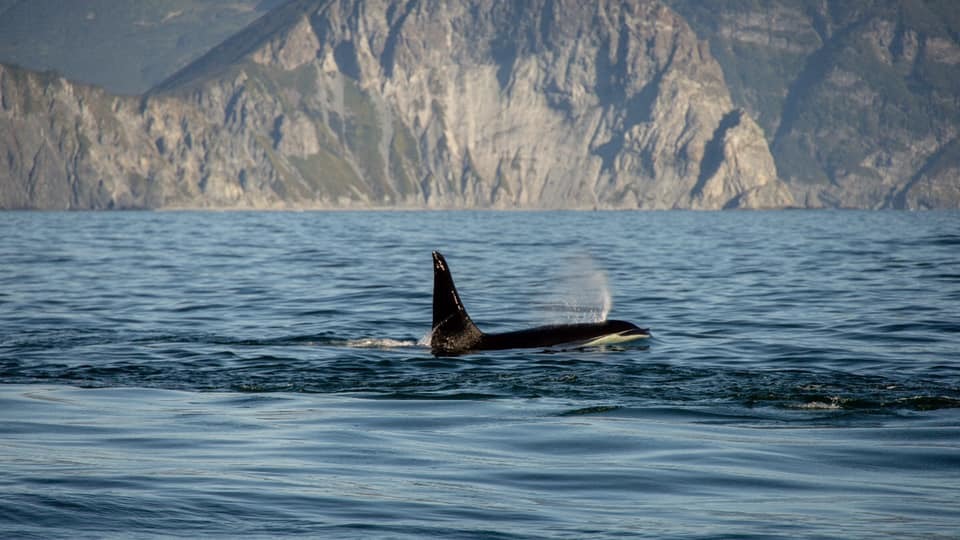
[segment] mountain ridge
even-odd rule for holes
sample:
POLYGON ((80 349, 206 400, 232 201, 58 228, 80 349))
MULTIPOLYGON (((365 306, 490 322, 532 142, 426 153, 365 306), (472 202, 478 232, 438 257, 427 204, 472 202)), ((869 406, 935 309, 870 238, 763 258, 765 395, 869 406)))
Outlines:
POLYGON ((781 180, 768 137, 746 105, 734 103, 721 66, 683 18, 660 1, 604 2, 593 5, 544 0, 521 5, 497 2, 356 2, 344 0, 295 0, 271 11, 139 98, 126 99, 67 82, 49 83, 14 68, 0 68, 0 150, 6 148, 7 170, 0 169, 0 208, 366 208, 772 208, 802 206, 917 207, 956 207, 960 198, 942 185, 957 161, 949 145, 939 150, 940 158, 892 187, 896 196, 851 196, 849 206, 831 190, 781 180), (61 125, 57 145, 20 132, 61 125), (921 188, 935 193, 919 203, 916 194, 921 188), (53 118, 36 112, 46 107, 53 118))

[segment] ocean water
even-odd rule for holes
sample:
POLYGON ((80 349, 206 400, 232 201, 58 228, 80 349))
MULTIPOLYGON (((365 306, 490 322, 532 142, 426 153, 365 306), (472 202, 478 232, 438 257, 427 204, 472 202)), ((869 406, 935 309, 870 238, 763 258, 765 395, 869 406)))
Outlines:
POLYGON ((960 212, 526 212, 0 213, 0 538, 196 537, 467 538, 957 538, 960 530, 960 212), (436 359, 428 349, 434 248, 445 253, 466 307, 482 330, 503 331, 541 324, 619 318, 651 329, 653 338, 625 347, 500 351, 436 359))

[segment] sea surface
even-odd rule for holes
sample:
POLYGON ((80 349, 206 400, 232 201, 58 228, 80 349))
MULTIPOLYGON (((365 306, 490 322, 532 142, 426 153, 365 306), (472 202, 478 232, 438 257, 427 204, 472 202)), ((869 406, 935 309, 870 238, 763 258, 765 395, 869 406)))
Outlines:
POLYGON ((200 537, 441 538, 960 538, 960 212, 777 211, 773 212, 215 212, 0 213, 0 538, 200 537), (653 338, 622 347, 512 350, 436 358, 429 351, 433 250, 444 252, 469 313, 483 330, 502 331, 543 324, 618 318, 651 328, 653 338))

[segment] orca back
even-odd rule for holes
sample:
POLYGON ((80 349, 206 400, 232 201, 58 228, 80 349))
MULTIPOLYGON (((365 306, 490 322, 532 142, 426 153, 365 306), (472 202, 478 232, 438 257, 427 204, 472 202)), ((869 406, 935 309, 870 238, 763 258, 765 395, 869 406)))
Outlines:
POLYGON ((471 350, 481 341, 483 334, 471 320, 464 307, 457 291, 449 268, 443 256, 435 250, 433 254, 434 270, 433 321, 430 344, 433 354, 454 354, 471 350))
POLYGON ((492 334, 486 334, 480 331, 468 315, 456 289, 451 273, 444 257, 439 252, 433 251, 434 269, 433 324, 430 339, 431 350, 434 355, 454 355, 479 350, 494 350, 520 348, 549 347, 564 344, 600 345, 621 343, 650 336, 649 331, 626 321, 611 320, 588 323, 544 326, 520 331, 492 334))

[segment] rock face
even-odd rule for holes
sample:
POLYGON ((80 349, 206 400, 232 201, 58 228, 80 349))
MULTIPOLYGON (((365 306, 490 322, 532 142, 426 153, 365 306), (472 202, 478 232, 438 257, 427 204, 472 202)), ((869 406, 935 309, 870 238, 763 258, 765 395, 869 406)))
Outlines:
POLYGON ((95 88, 72 84, 51 73, 40 74, 0 66, 0 151, 3 161, 0 165, 0 208, 106 208, 118 206, 143 206, 160 201, 148 192, 147 158, 130 149, 144 147, 148 143, 139 127, 142 123, 137 103, 134 99, 112 97, 95 88))
POLYGON ((2 141, 7 158, 0 189, 0 206, 7 208, 320 207, 673 208, 778 207, 794 203, 777 174, 762 132, 747 113, 733 106, 720 67, 680 17, 657 1, 583 3, 547 0, 527 3, 437 0, 418 2, 300 1, 281 6, 140 99, 117 97, 49 75, 0 68, 2 141))
MULTIPOLYGON (((770 148, 777 142, 756 123, 757 109, 733 103, 720 65, 679 15, 657 0, 587 2, 542 0, 528 2, 301 0, 277 8, 140 98, 119 97, 51 75, 0 66, 0 208, 155 208, 188 207, 241 208, 462 207, 517 208, 757 208, 823 204, 846 193, 838 189, 823 196, 794 174, 789 185, 780 179, 770 148)), ((957 194, 936 178, 955 168, 956 145, 945 149, 890 200, 923 201, 926 206, 956 206, 957 194)), ((952 59, 949 43, 933 47, 939 58, 952 59)), ((874 191, 890 193, 890 186, 875 182, 874 191)))
POLYGON ((744 107, 763 127, 781 177, 786 180, 799 205, 809 207, 908 208, 960 207, 960 143, 957 138, 960 127, 960 11, 955 3, 925 0, 915 2, 844 0, 732 2, 708 3, 695 0, 666 0, 688 20, 702 39, 707 39, 723 67, 735 104, 744 107))

